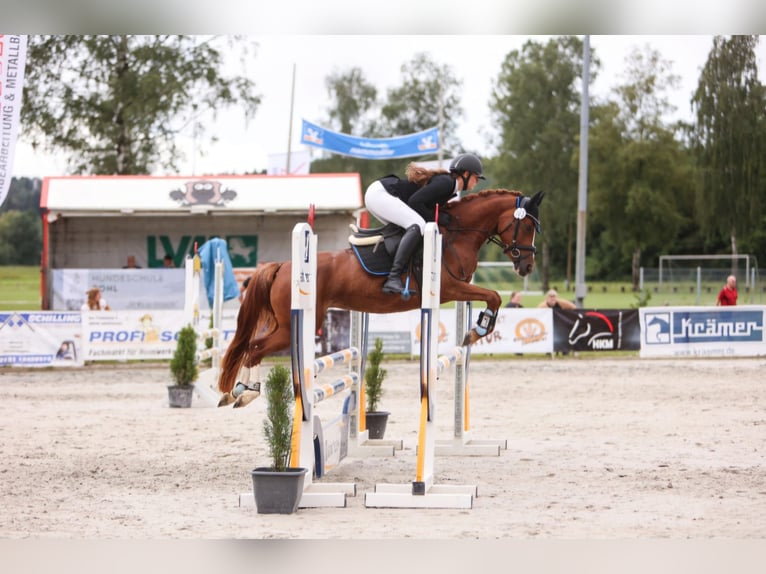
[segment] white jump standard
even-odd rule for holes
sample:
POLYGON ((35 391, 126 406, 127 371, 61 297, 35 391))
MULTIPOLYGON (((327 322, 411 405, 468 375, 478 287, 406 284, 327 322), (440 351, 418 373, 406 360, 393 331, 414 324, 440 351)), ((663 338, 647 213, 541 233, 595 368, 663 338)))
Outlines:
MULTIPOLYGON (((325 507, 346 507, 346 496, 356 496, 356 483, 328 483, 315 481, 337 466, 347 455, 362 456, 394 456, 395 447, 389 444, 367 445, 368 432, 359 430, 360 389, 363 384, 363 367, 368 323, 362 313, 352 312, 351 347, 314 360, 316 324, 316 273, 317 237, 306 222, 295 225, 293 232, 291 308, 291 362, 295 401, 290 466, 309 468, 298 508, 325 507), (328 422, 322 422, 316 407, 325 400, 342 395, 341 411, 328 422), (315 378, 321 373, 339 365, 348 365, 347 374, 329 383, 318 383, 315 378)), ((253 491, 240 494, 240 506, 254 504, 253 491)))
POLYGON ((429 222, 424 230, 423 277, 421 288, 421 334, 420 387, 421 407, 418 440, 416 476, 412 483, 403 485, 379 483, 375 485, 375 491, 365 495, 365 507, 412 508, 472 508, 474 498, 478 493, 475 485, 435 485, 434 473, 436 416, 435 389, 438 372, 452 362, 457 362, 458 356, 464 356, 466 350, 458 348, 449 356, 437 360, 437 347, 439 327, 442 245, 442 238, 435 223, 429 222))
POLYGON ((198 351, 197 360, 211 359, 211 368, 199 372, 198 378, 193 384, 195 393, 206 406, 217 406, 220 399, 220 393, 217 388, 221 357, 223 352, 222 345, 223 287, 223 261, 218 257, 215 264, 214 273, 214 285, 213 306, 211 310, 213 322, 212 329, 200 330, 200 307, 199 303, 201 270, 201 262, 195 246, 195 253, 193 257, 187 257, 185 264, 185 296, 184 313, 185 319, 194 329, 198 336, 198 346, 207 339, 213 339, 211 348, 198 351))

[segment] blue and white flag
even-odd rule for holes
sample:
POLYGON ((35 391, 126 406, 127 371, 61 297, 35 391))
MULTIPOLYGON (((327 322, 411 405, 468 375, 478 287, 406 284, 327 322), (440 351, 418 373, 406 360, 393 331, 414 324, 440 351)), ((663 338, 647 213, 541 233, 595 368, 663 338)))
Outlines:
POLYGON ((439 128, 435 128, 404 136, 385 138, 363 138, 331 131, 302 119, 302 130, 301 143, 321 148, 343 155, 365 159, 389 159, 425 155, 438 152, 440 148, 439 128))

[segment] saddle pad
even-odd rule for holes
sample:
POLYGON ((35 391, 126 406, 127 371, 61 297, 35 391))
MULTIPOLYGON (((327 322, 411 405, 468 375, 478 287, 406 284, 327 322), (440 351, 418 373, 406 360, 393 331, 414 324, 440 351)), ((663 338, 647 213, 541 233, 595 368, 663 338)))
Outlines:
POLYGON ((393 263, 393 257, 389 255, 382 243, 377 245, 351 245, 352 248, 363 269, 369 274, 383 276, 388 275, 393 263))

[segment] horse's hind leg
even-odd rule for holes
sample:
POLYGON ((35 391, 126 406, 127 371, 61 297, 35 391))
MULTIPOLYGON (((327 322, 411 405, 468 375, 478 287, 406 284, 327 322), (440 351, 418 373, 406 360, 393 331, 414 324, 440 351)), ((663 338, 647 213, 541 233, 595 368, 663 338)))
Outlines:
POLYGON ((288 347, 290 343, 290 335, 289 330, 280 328, 267 337, 259 337, 252 341, 248 355, 242 363, 237 379, 237 384, 226 404, 233 402, 233 408, 245 407, 259 396, 261 391, 260 370, 260 365, 263 358, 288 347))

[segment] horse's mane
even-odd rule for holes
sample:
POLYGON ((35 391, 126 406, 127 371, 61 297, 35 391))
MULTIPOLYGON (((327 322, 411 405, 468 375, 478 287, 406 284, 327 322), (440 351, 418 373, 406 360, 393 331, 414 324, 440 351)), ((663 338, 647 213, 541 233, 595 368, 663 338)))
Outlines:
POLYGON ((488 189, 466 195, 455 201, 449 202, 440 209, 448 211, 475 200, 494 195, 501 195, 508 194, 517 197, 524 194, 519 191, 504 189, 488 189))

